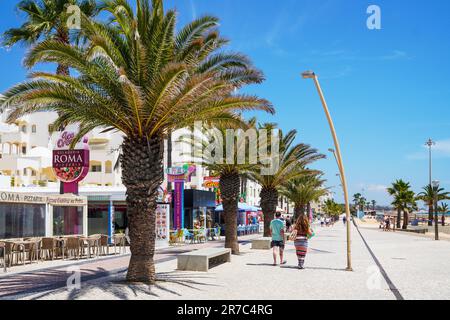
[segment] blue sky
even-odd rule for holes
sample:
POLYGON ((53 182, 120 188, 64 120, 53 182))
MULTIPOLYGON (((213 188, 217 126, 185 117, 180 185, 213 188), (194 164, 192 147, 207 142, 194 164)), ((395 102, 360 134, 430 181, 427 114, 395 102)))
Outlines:
MULTIPOLYGON (((277 122, 283 129, 297 129, 299 133, 298 141, 309 143, 324 153, 333 146, 328 126, 313 82, 301 79, 299 74, 305 70, 313 70, 317 73, 334 119, 341 145, 351 195, 364 190, 364 197, 387 205, 390 201, 384 188, 399 177, 409 181, 417 193, 428 181, 428 158, 424 143, 430 136, 436 141, 433 179, 441 181, 442 186, 450 190, 450 172, 448 164, 450 159, 450 45, 448 39, 450 2, 446 0, 425 1, 421 0, 372 1, 354 0, 282 0, 278 1, 260 0, 167 0, 165 6, 178 8, 180 25, 205 13, 220 17, 222 34, 231 40, 230 50, 243 52, 252 58, 256 66, 263 70, 267 79, 262 85, 248 87, 245 91, 269 99, 278 110, 275 116, 257 114, 261 121, 277 122), (367 7, 373 3, 381 8, 382 30, 370 30, 366 27, 367 7)), ((15 48, 9 51, 2 48, 0 52, 0 92, 25 78, 26 72, 21 63, 25 48, 15 48)), ((20 24, 21 18, 13 8, 17 1, 3 1, 0 16, 0 32, 20 24)), ((315 165, 326 173, 329 186, 335 186, 336 198, 342 200, 335 161, 330 155, 327 160, 320 161, 315 165)))

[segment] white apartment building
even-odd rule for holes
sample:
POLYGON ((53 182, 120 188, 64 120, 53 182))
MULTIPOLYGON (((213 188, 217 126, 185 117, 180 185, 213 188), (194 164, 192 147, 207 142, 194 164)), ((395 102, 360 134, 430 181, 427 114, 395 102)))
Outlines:
MULTIPOLYGON (((0 187, 43 187, 47 186, 52 188, 57 187, 58 183, 52 169, 52 151, 57 139, 57 133, 51 134, 49 132, 52 124, 57 117, 56 112, 40 112, 22 117, 9 126, 6 122, 10 110, 7 110, 0 115, 0 187)), ((90 153, 90 171, 86 178, 81 182, 79 186, 100 187, 106 191, 109 187, 122 187, 120 166, 114 169, 119 156, 122 139, 122 134, 112 131, 103 134, 101 128, 88 133, 90 153)), ((181 130, 173 134, 172 166, 180 166, 187 162, 182 155, 182 145, 175 143, 179 136, 188 132, 187 130, 181 130)), ((207 175, 205 168, 197 165, 197 172, 193 175, 191 183, 186 183, 186 188, 203 190, 203 177, 207 175)), ((164 157, 167 165, 167 150, 164 157)), ((166 178, 162 187, 166 187, 166 178)))

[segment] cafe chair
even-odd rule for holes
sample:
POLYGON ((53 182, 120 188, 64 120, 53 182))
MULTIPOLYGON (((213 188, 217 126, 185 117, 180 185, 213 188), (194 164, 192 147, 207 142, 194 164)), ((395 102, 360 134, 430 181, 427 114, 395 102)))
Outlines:
POLYGON ((78 260, 80 256, 81 248, 81 240, 77 237, 67 237, 65 243, 65 248, 68 259, 70 257, 74 257, 78 260))
POLYGON ((5 250, 6 244, 4 242, 0 242, 0 259, 1 259, 4 270, 4 272, 7 272, 6 255, 6 248, 5 250))
POLYGON ((122 247, 123 253, 126 253, 126 239, 125 234, 115 234, 113 235, 114 249, 114 253, 115 255, 117 253, 116 249, 118 245, 119 248, 119 255, 122 247))
POLYGON ((45 237, 41 239, 41 246, 40 250, 41 256, 41 260, 45 260, 49 257, 53 260, 54 260, 56 253, 57 248, 58 248, 56 239, 51 237, 45 237))

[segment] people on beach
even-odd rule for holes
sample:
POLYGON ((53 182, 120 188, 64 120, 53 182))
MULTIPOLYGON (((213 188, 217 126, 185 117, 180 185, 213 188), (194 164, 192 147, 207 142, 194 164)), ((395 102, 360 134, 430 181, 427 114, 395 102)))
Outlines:
POLYGON ((313 234, 310 228, 310 224, 308 219, 305 215, 301 215, 297 220, 293 228, 295 236, 294 245, 296 250, 296 254, 298 259, 298 269, 304 269, 304 265, 305 259, 307 253, 308 245, 308 238, 313 234))
POLYGON ((273 247, 273 265, 275 266, 277 263, 277 248, 278 248, 280 260, 280 265, 286 264, 286 262, 283 258, 284 251, 285 245, 284 233, 285 235, 284 224, 281 218, 281 213, 277 212, 275 215, 275 219, 272 220, 270 224, 270 230, 272 239, 271 244, 272 249, 273 247))

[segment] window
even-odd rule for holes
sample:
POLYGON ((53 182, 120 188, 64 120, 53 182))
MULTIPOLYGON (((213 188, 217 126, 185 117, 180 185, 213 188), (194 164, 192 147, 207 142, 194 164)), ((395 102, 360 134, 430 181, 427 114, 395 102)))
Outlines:
POLYGON ((31 170, 31 175, 32 177, 36 177, 36 171, 35 170, 31 170))
POLYGON ((55 236, 66 235, 78 235, 83 233, 83 207, 55 206, 53 208, 53 232, 55 236))
POLYGON ((36 125, 32 125, 32 133, 36 133, 37 129, 36 131, 36 125))
POLYGON ((112 173, 112 162, 108 160, 108 161, 105 162, 105 173, 112 173))
POLYGON ((102 167, 100 163, 100 165, 96 164, 97 165, 91 165, 91 172, 102 172, 102 167))
POLYGON ((27 168, 23 168, 23 176, 27 176, 27 168))
POLYGON ((26 125, 22 125, 21 127, 21 131, 24 133, 27 133, 27 129, 26 125))
POLYGON ((4 203, 0 203, 0 239, 31 237, 40 237, 45 236, 45 204, 24 204, 4 203))
POLYGON ((22 146, 22 154, 24 154, 24 156, 27 152, 27 147, 26 146, 22 146))

